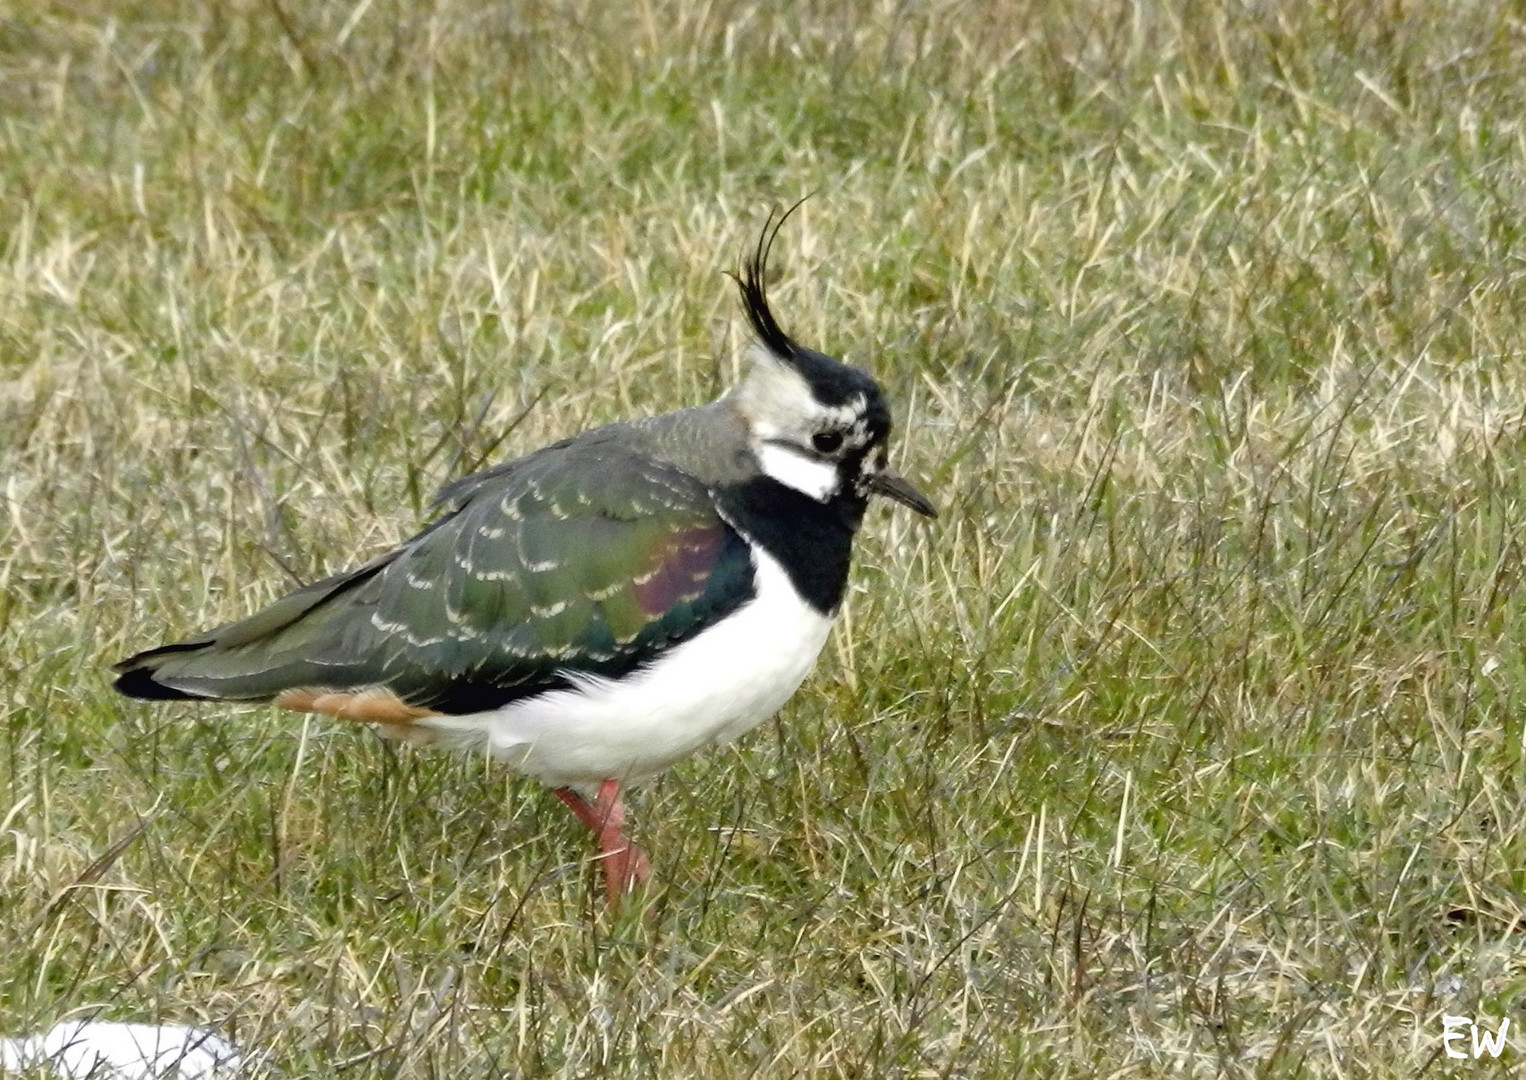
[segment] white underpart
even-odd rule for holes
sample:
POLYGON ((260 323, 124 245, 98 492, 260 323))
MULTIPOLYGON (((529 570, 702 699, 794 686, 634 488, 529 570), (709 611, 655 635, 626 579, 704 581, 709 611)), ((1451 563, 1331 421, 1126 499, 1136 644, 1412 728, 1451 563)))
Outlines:
POLYGON ((416 723, 440 733, 444 745, 485 751, 552 787, 569 786, 591 797, 606 778, 634 782, 654 776, 706 745, 732 741, 776 712, 791 697, 814 665, 833 622, 799 598, 781 565, 760 548, 753 546, 756 596, 734 613, 665 654, 638 673, 618 681, 576 675, 578 688, 545 694, 484 713, 423 718, 416 723))
POLYGON ((778 444, 766 443, 756 448, 755 453, 762 471, 777 481, 818 501, 825 502, 839 492, 840 477, 836 466, 831 462, 812 457, 778 444))
POLYGON ((8 1073, 47 1068, 50 1075, 117 1080, 159 1080, 166 1077, 184 1080, 201 1080, 234 1075, 241 1065, 238 1049, 210 1031, 186 1026, 92 1021, 66 1021, 58 1024, 44 1034, 24 1038, 0 1039, 0 1070, 8 1073))

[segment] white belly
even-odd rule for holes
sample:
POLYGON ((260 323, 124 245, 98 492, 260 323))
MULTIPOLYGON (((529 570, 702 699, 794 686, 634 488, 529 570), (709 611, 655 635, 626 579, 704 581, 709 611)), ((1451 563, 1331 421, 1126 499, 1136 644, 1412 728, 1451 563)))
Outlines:
POLYGON ((437 733, 437 743, 464 749, 482 749, 551 787, 569 786, 590 794, 607 778, 633 782, 652 777, 706 745, 731 741, 775 713, 792 695, 814 665, 833 621, 798 598, 781 565, 760 548, 754 547, 756 596, 748 604, 694 638, 679 645, 638 673, 619 681, 577 676, 578 688, 552 692, 475 715, 426 717, 415 722, 437 733))

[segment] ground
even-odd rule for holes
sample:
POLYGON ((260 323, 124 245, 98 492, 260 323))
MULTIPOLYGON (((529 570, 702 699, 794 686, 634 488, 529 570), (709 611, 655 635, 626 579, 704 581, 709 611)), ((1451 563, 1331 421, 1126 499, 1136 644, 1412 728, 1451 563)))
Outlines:
POLYGON ((1526 346, 1526 29, 1516 5, 1414 0, 1289 4, 1040 0, 782 5, 645 0, 627 4, 85 2, 14 5, 0 22, 0 917, 0 1034, 79 1016, 220 1025, 277 1076, 1469 1076, 1501 1067, 1446 1056, 1444 1015, 1526 1024, 1525 656, 1520 647, 1526 346), (772 298, 793 336, 873 370, 896 406, 896 462, 944 511, 932 526, 884 508, 869 515, 846 610, 816 673, 775 722, 635 793, 629 824, 653 857, 655 887, 617 917, 604 912, 585 834, 554 798, 487 761, 393 746, 357 727, 260 708, 144 705, 110 692, 111 661, 238 614, 298 583, 353 565, 419 526, 436 485, 596 422, 708 400, 735 377, 745 334, 728 278, 770 212, 814 193, 779 238, 772 298))

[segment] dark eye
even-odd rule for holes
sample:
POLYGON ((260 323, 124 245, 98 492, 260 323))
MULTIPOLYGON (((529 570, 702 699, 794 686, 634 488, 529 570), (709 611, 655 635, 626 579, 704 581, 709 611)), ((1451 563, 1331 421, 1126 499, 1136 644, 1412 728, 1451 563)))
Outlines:
POLYGON ((843 440, 843 433, 836 431, 817 432, 812 438, 812 442, 815 449, 822 454, 832 454, 841 447, 843 440))

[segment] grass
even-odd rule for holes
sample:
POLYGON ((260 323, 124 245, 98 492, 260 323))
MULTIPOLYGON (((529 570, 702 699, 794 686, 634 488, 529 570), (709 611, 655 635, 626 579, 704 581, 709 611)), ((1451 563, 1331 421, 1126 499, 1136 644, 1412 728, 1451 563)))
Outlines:
POLYGON ((612 5, 37 3, 0 19, 0 919, 0 1032, 30 1031, 70 1016, 218 1023, 262 1057, 255 1076, 1409 1076, 1477 1073, 1441 1053, 1443 1013, 1526 1022, 1526 741, 1521 574, 1526 315, 1526 27, 1510 5, 1442 3, 965 3, 768 6, 694 0, 612 5), (395 749, 356 729, 258 709, 139 706, 110 693, 107 665, 128 652, 243 613, 300 581, 353 564, 418 526, 437 484, 593 423, 706 400, 732 379, 743 338, 727 270, 773 208, 816 192, 781 238, 776 304, 795 336, 873 369, 897 403, 899 462, 944 508, 934 527, 875 511, 860 544, 850 603, 816 674, 776 722, 637 793, 632 812, 659 879, 642 913, 604 914, 583 835, 555 801, 486 761, 395 749))

